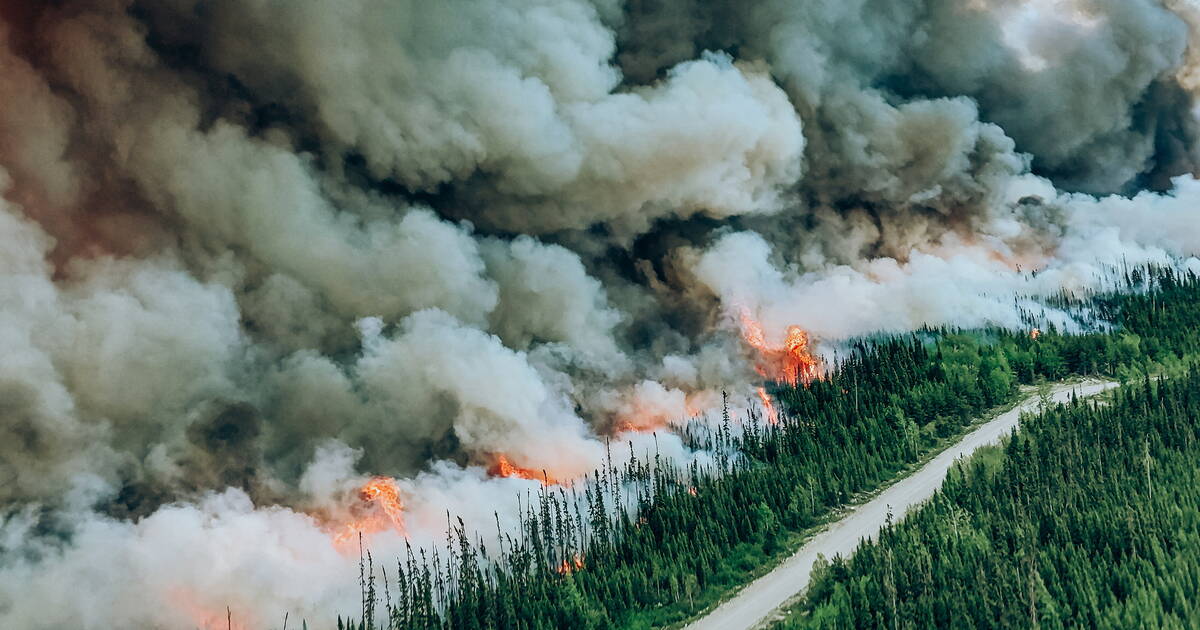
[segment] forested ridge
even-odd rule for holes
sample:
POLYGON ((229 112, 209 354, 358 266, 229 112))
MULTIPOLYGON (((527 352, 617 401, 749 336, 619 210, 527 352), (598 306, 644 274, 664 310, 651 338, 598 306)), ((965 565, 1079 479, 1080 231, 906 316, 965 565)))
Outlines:
MULTIPOLYGON (((825 378, 795 388, 775 383, 769 390, 783 408, 779 424, 737 423, 726 410, 715 431, 695 421, 676 428, 690 445, 716 454, 713 466, 681 469, 654 454, 638 455, 628 464, 607 466, 569 488, 549 486, 525 503, 524 529, 518 537, 494 533, 488 542, 459 522, 448 522, 452 543, 437 551, 413 550, 408 557, 382 563, 366 560, 363 575, 363 608, 338 627, 399 629, 420 628, 508 629, 657 627, 686 617, 745 579, 750 571, 782 553, 789 542, 861 492, 874 489, 920 459, 988 409, 1014 400, 1020 384, 1100 373, 1136 381, 1149 372, 1179 376, 1197 352, 1196 328, 1200 321, 1200 283, 1195 276, 1162 269, 1140 269, 1125 273, 1123 291, 1083 298, 1061 297, 1061 306, 1093 314, 1096 332, 1066 336, 1050 327, 1033 336, 1029 331, 993 330, 975 331, 925 330, 914 334, 857 343, 825 378)), ((795 623, 811 623, 815 616, 800 616, 795 623)), ((841 606, 813 599, 814 606, 841 606)))
POLYGON ((1178 377, 1127 385, 1109 402, 1075 400, 1027 420, 1003 448, 980 454, 956 468, 933 499, 898 524, 884 527, 877 542, 863 544, 850 559, 837 558, 816 571, 805 601, 777 630, 853 628, 1159 628, 1183 628, 1200 626, 1200 424, 1200 369, 1178 377))

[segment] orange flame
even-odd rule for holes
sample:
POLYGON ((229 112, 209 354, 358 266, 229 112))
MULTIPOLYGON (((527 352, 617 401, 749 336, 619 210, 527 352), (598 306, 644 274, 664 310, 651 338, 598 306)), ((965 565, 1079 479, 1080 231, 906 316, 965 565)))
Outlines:
POLYGON ((773 402, 764 387, 758 387, 757 390, 758 395, 762 402, 766 417, 769 423, 774 425, 779 423, 778 414, 773 402))
POLYGON ((350 509, 359 516, 346 524, 334 534, 334 543, 341 545, 351 542, 360 534, 368 535, 391 529, 408 538, 403 515, 404 505, 400 497, 399 488, 395 480, 389 477, 379 476, 373 478, 358 490, 358 503, 350 509))
POLYGON ((661 411, 656 409, 635 408, 631 413, 627 413, 614 420, 613 431, 618 434, 631 432, 651 433, 668 429, 671 425, 671 418, 661 411))
POLYGON ((628 395, 628 399, 612 418, 611 430, 612 434, 631 433, 652 433, 660 431, 671 431, 687 423, 690 419, 699 418, 716 405, 720 399, 714 392, 707 390, 683 392, 682 406, 677 404, 676 391, 665 403, 659 400, 643 398, 637 387, 628 395))
POLYGON ((1033 328, 1029 335, 1031 339, 1035 340, 1039 338, 1041 334, 1040 328, 1033 328))
MULTIPOLYGON (((659 431, 669 430, 672 424, 668 416, 659 413, 647 412, 643 413, 638 412, 614 421, 613 430, 615 434, 636 432, 641 433, 653 433, 659 431)), ((688 410, 689 417, 698 417, 699 413, 693 414, 688 410)))
POLYGON ((488 470, 489 475, 508 478, 518 478, 538 481, 546 486, 560 484, 557 480, 543 473, 514 465, 502 454, 497 454, 496 460, 488 470))
POLYGON ((761 376, 794 385, 805 384, 821 377, 822 368, 820 360, 811 354, 809 337, 807 332, 799 326, 788 326, 782 346, 767 343, 762 325, 751 316, 748 310, 743 308, 740 312, 740 317, 743 339, 759 353, 759 361, 755 368, 761 376))
POLYGON ((616 425, 615 432, 620 433, 633 432, 638 430, 637 426, 635 426, 632 422, 628 421, 621 421, 616 425))
POLYGON ((576 555, 569 561, 564 559, 562 563, 556 568, 556 571, 561 574, 568 574, 583 569, 585 565, 581 556, 576 555))
POLYGON ((199 630, 249 630, 253 625, 239 618, 227 607, 217 607, 208 605, 201 601, 199 594, 187 588, 181 587, 174 587, 168 593, 168 600, 173 608, 183 613, 190 621, 190 626, 199 630))

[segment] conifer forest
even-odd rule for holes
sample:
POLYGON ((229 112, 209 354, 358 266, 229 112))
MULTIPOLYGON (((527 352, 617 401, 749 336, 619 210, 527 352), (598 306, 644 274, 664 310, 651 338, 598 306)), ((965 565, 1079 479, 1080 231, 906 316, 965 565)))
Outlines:
POLYGON ((987 410, 1011 402, 1022 386, 1073 376, 1110 375, 1125 384, 1111 401, 1073 402, 1029 419, 1004 448, 964 463, 936 499, 902 524, 889 525, 879 541, 823 567, 801 606, 779 628, 1020 627, 1100 626, 1118 628, 1153 614, 1168 628, 1193 618, 1197 566, 1187 563, 1200 513, 1195 513, 1200 429, 1200 278, 1159 267, 1125 272, 1121 291, 1062 301, 1092 314, 1094 331, 1084 333, 934 330, 857 342, 829 376, 804 385, 776 385, 770 390, 782 408, 778 424, 748 422, 736 432, 727 410, 717 431, 701 431, 688 423, 678 427, 688 442, 720 454, 714 467, 679 468, 651 456, 596 470, 581 490, 551 484, 525 499, 522 535, 473 540, 453 518, 446 524, 454 542, 443 549, 396 559, 366 558, 363 576, 363 617, 338 622, 341 628, 650 628, 684 619, 716 595, 746 579, 750 569, 779 555, 790 537, 820 523, 831 511, 898 474, 987 410))
POLYGON ((0 630, 735 630, 989 628, 1200 628, 1200 445, 1200 0, 0 0, 0 630))

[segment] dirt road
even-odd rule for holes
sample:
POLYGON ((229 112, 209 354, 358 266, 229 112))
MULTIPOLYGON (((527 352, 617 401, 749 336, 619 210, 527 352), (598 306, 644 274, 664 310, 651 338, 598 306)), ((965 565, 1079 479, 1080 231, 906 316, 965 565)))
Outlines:
MULTIPOLYGON (((858 545, 862 538, 874 538, 885 521, 889 507, 897 520, 915 506, 929 498, 941 485, 955 460, 963 456, 968 456, 980 447, 997 442, 1017 425, 1020 413, 1037 408, 1038 395, 1028 398, 1015 408, 982 425, 942 452, 916 472, 885 489, 871 500, 852 509, 845 517, 829 526, 802 546, 798 551, 769 573, 751 583, 710 613, 687 626, 685 630, 749 630, 764 622, 782 605, 807 587, 813 564, 819 553, 829 558, 837 555, 848 556, 858 545)), ((1059 385, 1052 390, 1053 401, 1066 401, 1073 389, 1081 396, 1091 396, 1113 387, 1116 383, 1088 382, 1083 384, 1059 385)))

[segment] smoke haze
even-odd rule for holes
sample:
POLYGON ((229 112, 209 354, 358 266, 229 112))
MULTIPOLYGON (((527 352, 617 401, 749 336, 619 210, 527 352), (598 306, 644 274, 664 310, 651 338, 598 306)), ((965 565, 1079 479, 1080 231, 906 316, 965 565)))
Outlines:
MULTIPOLYGON (((0 0, 0 626, 11 628, 201 627, 230 605, 251 629, 296 614, 315 622, 356 610, 356 556, 331 544, 327 525, 356 486, 375 474, 398 477, 413 542, 438 540, 448 511, 484 528, 517 524, 517 499, 538 482, 487 475, 497 456, 561 479, 586 473, 603 461, 609 437, 683 461, 703 458, 668 433, 640 433, 718 405, 722 389, 742 400, 758 379, 737 318, 750 312, 773 343, 798 324, 827 352, 851 336, 940 325, 1021 327, 1021 309, 1042 312, 1038 297, 1094 286, 1107 264, 1175 261, 1200 271, 1197 91, 1200 87, 1200 5, 1193 0, 848 0, 832 3, 671 0, 342 0, 0 0)), ((387 531, 372 543, 380 557, 402 552, 404 538, 387 531)), ((1047 309, 1045 318, 1070 328, 1068 315, 1047 309)))

